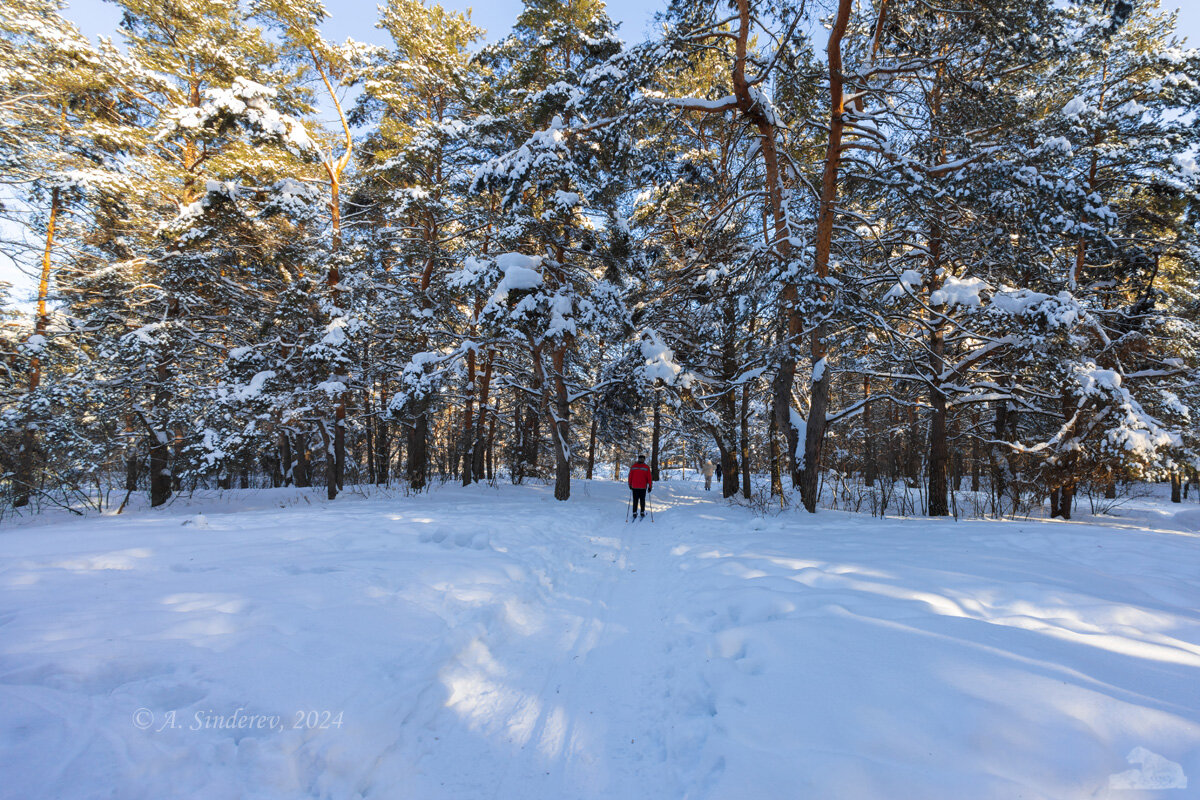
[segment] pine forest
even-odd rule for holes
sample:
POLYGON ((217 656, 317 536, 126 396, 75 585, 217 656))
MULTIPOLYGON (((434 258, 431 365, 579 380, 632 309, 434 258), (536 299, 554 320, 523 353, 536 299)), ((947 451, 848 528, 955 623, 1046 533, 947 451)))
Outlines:
POLYGON ((6 0, 0 23, 0 236, 5 255, 37 280, 35 301, 21 304, 6 288, 0 342, 0 498, 8 509, 119 508, 136 495, 157 506, 198 488, 308 487, 327 496, 381 484, 417 493, 444 482, 544 482, 565 502, 580 478, 616 478, 642 452, 655 474, 717 460, 723 497, 814 512, 834 506, 901 514, 1011 516, 1048 502, 1050 515, 1069 518, 1083 494, 1111 497, 1133 482, 1169 481, 1176 501, 1200 465, 1200 222, 1200 53, 1181 44, 1172 12, 1130 0, 965 0, 949 5, 909 0, 672 0, 643 41, 627 40, 598 0, 528 0, 508 35, 489 45, 468 16, 422 0, 387 0, 377 12, 388 46, 325 39, 320 0, 122 0, 119 41, 85 36, 57 0, 6 0))

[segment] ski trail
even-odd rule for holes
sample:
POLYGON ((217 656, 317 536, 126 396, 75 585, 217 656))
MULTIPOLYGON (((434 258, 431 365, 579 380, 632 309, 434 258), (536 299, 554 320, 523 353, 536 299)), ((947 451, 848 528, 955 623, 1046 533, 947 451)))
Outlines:
POLYGON ((596 643, 571 677, 570 706, 576 710, 577 722, 566 739, 556 795, 560 797, 662 797, 671 795, 666 763, 667 693, 662 633, 665 614, 661 589, 664 585, 668 547, 653 524, 643 520, 625 527, 620 558, 616 560, 606 592, 604 625, 596 643))
POLYGON ((498 782, 494 797, 592 798, 669 796, 665 760, 665 676, 657 633, 663 615, 657 589, 662 582, 664 543, 655 542, 649 521, 626 523, 619 521, 601 529, 616 543, 610 552, 594 554, 599 570, 585 620, 581 621, 571 649, 548 672, 540 697, 541 712, 524 752, 498 782))
POLYGON ((661 487, 654 496, 655 521, 624 522, 624 486, 594 483, 566 508, 535 488, 514 504, 528 520, 497 504, 494 519, 480 518, 476 502, 430 514, 418 506, 407 513, 425 528, 418 538, 438 552, 415 585, 393 578, 388 569, 372 567, 368 590, 375 597, 399 593, 429 616, 430 639, 412 642, 379 676, 400 690, 382 695, 376 682, 348 686, 343 704, 360 710, 355 718, 370 757, 352 762, 317 738, 298 744, 324 771, 344 771, 362 798, 582 800, 703 796, 711 786, 712 760, 703 751, 711 730, 713 701, 686 608, 692 577, 680 569, 679 544, 690 539, 703 516, 718 513, 719 504, 686 485, 661 487), (480 541, 503 556, 476 557, 480 541))
MULTIPOLYGON (((684 655, 668 632, 678 614, 669 607, 678 573, 671 552, 687 522, 674 518, 676 504, 684 516, 694 513, 689 495, 681 504, 660 492, 654 518, 628 523, 613 513, 618 487, 604 487, 593 497, 582 497, 546 536, 547 547, 562 558, 539 577, 543 590, 523 613, 500 608, 499 616, 524 618, 524 626, 484 619, 469 639, 460 640, 431 691, 423 693, 424 710, 406 716, 405 727, 419 725, 424 734, 411 762, 423 779, 437 778, 436 785, 422 784, 423 797, 474 797, 570 800, 619 797, 640 798, 683 796, 669 741, 679 698, 672 697, 671 682, 679 667, 671 661, 684 655)), ((414 743, 410 738, 388 749, 387 760, 402 759, 414 743)))

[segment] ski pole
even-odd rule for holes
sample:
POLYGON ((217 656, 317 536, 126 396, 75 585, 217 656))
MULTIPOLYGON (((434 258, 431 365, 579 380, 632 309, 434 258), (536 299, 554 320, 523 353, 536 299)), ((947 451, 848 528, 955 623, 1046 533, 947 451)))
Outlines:
POLYGON ((652 498, 652 493, 648 489, 647 496, 647 506, 648 504, 650 518, 653 523, 654 520, 652 498))
POLYGON ((625 521, 627 524, 629 521, 629 516, 632 506, 632 492, 630 494, 627 505, 627 511, 625 521))

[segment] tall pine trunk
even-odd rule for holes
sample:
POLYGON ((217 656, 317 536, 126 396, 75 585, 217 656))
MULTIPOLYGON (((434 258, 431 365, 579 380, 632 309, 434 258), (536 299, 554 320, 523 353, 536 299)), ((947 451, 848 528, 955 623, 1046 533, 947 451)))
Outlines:
POLYGON ((740 437, 742 492, 744 498, 748 500, 752 497, 750 466, 750 446, 749 407, 750 398, 749 381, 742 384, 742 392, 740 416, 740 422, 741 426, 740 437))
POLYGON ((484 476, 485 470, 485 457, 488 444, 487 429, 484 422, 490 416, 494 424, 494 412, 490 408, 490 393, 494 363, 495 350, 489 350, 486 359, 479 395, 477 419, 475 427, 475 438, 472 446, 471 463, 475 481, 481 480, 484 476))
MULTIPOLYGON (((150 435, 149 458, 151 506, 156 507, 165 504, 172 494, 174 482, 170 461, 170 432, 165 426, 160 430, 153 425, 154 414, 149 418, 143 418, 150 435)), ((155 370, 156 383, 153 396, 153 410, 164 414, 173 397, 170 382, 172 378, 171 362, 168 355, 160 354, 155 370)), ((173 294, 168 300, 167 319, 172 322, 178 319, 179 313, 178 299, 173 294)))
POLYGON ((770 474, 770 490, 773 497, 782 497, 783 491, 781 469, 782 454, 780 453, 778 441, 778 416, 772 412, 768 417, 768 429, 767 433, 768 447, 768 455, 770 474))
POLYGON ((386 413, 388 406, 388 398, 386 380, 380 380, 380 398, 378 406, 379 412, 376 418, 373 442, 375 449, 374 463, 375 467, 374 478, 377 485, 386 485, 390 477, 390 460, 391 456, 390 435, 386 413))
POLYGON ((474 469, 475 412, 477 384, 476 379, 476 357, 474 347, 467 352, 467 381, 466 398, 463 411, 461 433, 459 439, 461 443, 461 481, 464 486, 470 485, 475 478, 474 469))
MULTIPOLYGON (((933 516, 945 516, 949 514, 947 475, 947 398, 941 388, 941 376, 945 368, 945 339, 943 318, 939 314, 930 323, 928 362, 931 376, 930 389, 931 410, 927 456, 928 488, 928 515, 933 516)), ((930 292, 935 291, 941 287, 943 281, 940 262, 941 244, 941 231, 936 229, 930 244, 931 275, 930 292)))
POLYGON ((406 473, 405 478, 411 490, 415 492, 423 491, 426 487, 428 479, 428 412, 422 400, 422 405, 408 430, 406 473))
POLYGON ((125 454, 125 490, 130 493, 136 490, 140 469, 140 461, 134 435, 135 427, 131 417, 126 414, 125 423, 125 430, 128 442, 125 454))
POLYGON ((586 467, 586 478, 590 481, 593 477, 597 437, 598 419, 594 408, 590 426, 588 451, 586 467))
POLYGON ((872 413, 873 404, 870 402, 871 388, 869 376, 863 376, 863 395, 864 399, 863 414, 863 474, 864 484, 868 487, 874 486, 877 476, 876 434, 872 413))
MULTIPOLYGON (((37 304, 37 311, 33 335, 38 338, 38 346, 30 361, 28 381, 29 394, 35 393, 40 385, 42 374, 42 363, 40 353, 45 344, 45 333, 48 327, 48 319, 46 307, 57 221, 60 210, 60 189, 56 187, 51 190, 51 201, 41 267, 37 304)), ((35 458, 37 443, 35 423, 31 420, 25 420, 16 474, 13 481, 15 493, 12 503, 13 507, 22 507, 28 504, 34 486, 35 458)))
POLYGON ((552 350, 552 359, 554 394, 554 414, 552 418, 554 439, 555 463, 555 483, 554 496, 556 500, 564 501, 570 498, 571 484, 570 411, 569 399, 565 371, 565 360, 568 344, 564 341, 552 350))
MULTIPOLYGON (((852 8, 852 0, 839 0, 838 10, 827 45, 830 106, 830 124, 822 177, 814 257, 815 274, 820 283, 829 277, 829 265, 838 193, 838 174, 840 165, 845 112, 844 103, 841 42, 847 28, 852 8)), ((802 502, 809 513, 815 513, 818 501, 820 464, 826 430, 831 378, 828 362, 827 324, 819 319, 812 336, 811 347, 813 370, 809 417, 807 421, 803 467, 800 484, 802 502)))
POLYGON ((651 464, 652 480, 656 481, 660 480, 659 460, 660 444, 661 420, 661 406, 659 393, 656 390, 653 405, 652 439, 651 458, 651 464))

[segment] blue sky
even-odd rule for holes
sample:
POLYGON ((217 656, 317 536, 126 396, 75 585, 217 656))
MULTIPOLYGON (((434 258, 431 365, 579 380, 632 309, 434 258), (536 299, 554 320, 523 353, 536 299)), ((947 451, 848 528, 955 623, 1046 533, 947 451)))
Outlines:
MULTIPOLYGON (((339 41, 349 37, 361 41, 387 44, 386 35, 374 27, 380 0, 324 0, 331 16, 325 27, 325 36, 339 41)), ((443 0, 440 4, 445 8, 463 11, 470 9, 473 22, 486 30, 488 42, 496 41, 506 33, 523 7, 521 0, 484 0, 480 2, 463 2, 452 0, 443 0)), ((115 31, 120 15, 115 4, 103 0, 68 0, 69 7, 65 15, 77 23, 89 36, 110 35, 115 31)), ((606 4, 611 17, 620 22, 622 35, 629 41, 640 40, 654 12, 666 6, 666 0, 613 0, 606 4)))
MULTIPOLYGON (((325 30, 326 37, 340 40, 350 37, 362 41, 386 44, 385 35, 374 27, 378 0, 326 0, 326 6, 332 13, 325 30)), ((471 9, 473 22, 487 30, 487 41, 496 41, 506 33, 523 6, 522 0, 484 0, 480 2, 463 2, 459 0, 442 0, 443 7, 463 10, 471 9)), ((621 23, 621 32, 628 42, 642 39, 655 11, 665 8, 665 0, 608 0, 607 5, 610 16, 621 23)), ((120 16, 116 6, 104 0, 70 0, 66 15, 80 25, 83 32, 91 36, 110 35, 115 31, 120 16)), ((1163 8, 1180 7, 1179 28, 1193 47, 1200 46, 1200 3, 1195 0, 1162 0, 1163 8)))

